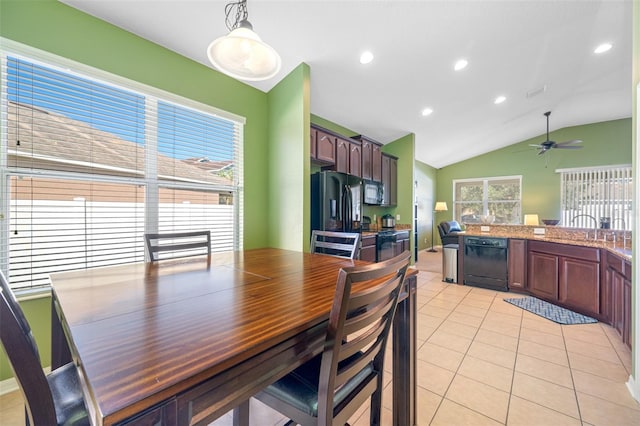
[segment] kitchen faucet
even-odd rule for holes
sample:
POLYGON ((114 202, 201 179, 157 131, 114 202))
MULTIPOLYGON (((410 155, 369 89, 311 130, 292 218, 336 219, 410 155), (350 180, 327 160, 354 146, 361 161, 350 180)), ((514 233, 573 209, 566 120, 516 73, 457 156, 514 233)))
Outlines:
MULTIPOLYGON (((586 214, 578 214, 572 218, 571 223, 574 224, 575 220, 580 217, 587 217, 593 220, 594 224, 594 240, 597 240, 598 229, 597 224, 597 219, 593 216, 586 214)), ((586 239, 589 237, 585 238, 586 239)))

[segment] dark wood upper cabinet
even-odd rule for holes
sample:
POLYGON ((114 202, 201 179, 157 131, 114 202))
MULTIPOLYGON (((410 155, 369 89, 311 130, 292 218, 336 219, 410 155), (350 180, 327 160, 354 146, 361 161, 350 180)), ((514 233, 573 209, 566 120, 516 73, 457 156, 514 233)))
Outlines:
POLYGON ((362 177, 362 151, 361 144, 357 142, 349 142, 349 169, 348 173, 355 176, 362 177))
POLYGON ((382 153, 381 149, 382 145, 362 135, 359 135, 352 138, 361 142, 362 156, 361 155, 362 160, 361 164, 362 168, 361 178, 371 180, 382 182, 382 153))
POLYGON ((362 145, 361 150, 362 148, 362 160, 361 164, 362 168, 362 178, 372 180, 372 157, 373 143, 363 138, 361 140, 362 145))
POLYGON ((317 130, 312 127, 310 129, 310 156, 312 160, 318 159, 317 158, 317 130))
POLYGON ((383 205, 392 206, 397 204, 397 158, 383 153, 382 156, 382 181, 384 185, 383 200, 383 205))
POLYGON ((335 167, 335 171, 343 173, 349 173, 349 164, 350 144, 347 140, 336 138, 336 142, 335 167))
POLYGON ((381 145, 375 144, 372 147, 372 159, 371 163, 372 165, 371 174, 372 178, 371 179, 378 182, 382 181, 382 154, 381 145))
POLYGON ((326 132, 317 129, 316 138, 316 155, 315 159, 319 161, 324 163, 335 164, 336 160, 336 137, 326 132))

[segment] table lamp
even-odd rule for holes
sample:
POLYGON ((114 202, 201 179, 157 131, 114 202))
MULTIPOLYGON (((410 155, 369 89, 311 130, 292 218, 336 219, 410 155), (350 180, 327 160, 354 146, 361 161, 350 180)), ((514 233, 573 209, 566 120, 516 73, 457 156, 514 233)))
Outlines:
POLYGON ((434 247, 435 222, 435 215, 437 212, 448 211, 448 208, 446 202, 436 202, 434 209, 433 224, 432 240, 431 243, 432 243, 431 248, 427 251, 432 252, 437 252, 437 251, 434 247))
POLYGON ((539 219, 537 214, 525 214, 524 217, 524 224, 526 225, 530 225, 535 226, 539 225, 539 219))

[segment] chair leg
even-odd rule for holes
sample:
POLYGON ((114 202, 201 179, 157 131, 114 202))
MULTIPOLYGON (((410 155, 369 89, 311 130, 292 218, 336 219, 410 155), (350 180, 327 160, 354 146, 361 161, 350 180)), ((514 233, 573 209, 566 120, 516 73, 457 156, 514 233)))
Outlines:
POLYGON ((370 419, 370 426, 381 426, 382 397, 382 374, 378 374, 377 380, 377 387, 371 396, 370 419))

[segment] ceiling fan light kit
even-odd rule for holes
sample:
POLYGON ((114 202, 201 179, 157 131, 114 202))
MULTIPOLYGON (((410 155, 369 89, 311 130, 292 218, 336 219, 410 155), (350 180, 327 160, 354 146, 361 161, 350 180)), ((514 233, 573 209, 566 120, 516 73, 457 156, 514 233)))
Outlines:
POLYGON ((551 115, 551 111, 548 111, 543 114, 546 116, 546 140, 539 144, 531 144, 529 145, 536 148, 539 150, 538 155, 543 155, 548 151, 552 149, 579 149, 583 146, 575 146, 575 144, 582 143, 582 140, 575 139, 570 141, 560 142, 551 141, 549 137, 549 116, 551 115))
POLYGON ((245 0, 237 1, 225 5, 226 24, 230 32, 225 36, 219 37, 210 44, 207 49, 207 54, 210 61, 218 70, 234 78, 249 81, 256 81, 265 80, 273 77, 279 72, 281 65, 281 60, 279 55, 272 47, 265 43, 261 39, 253 30, 251 23, 247 20, 248 14, 245 0))

